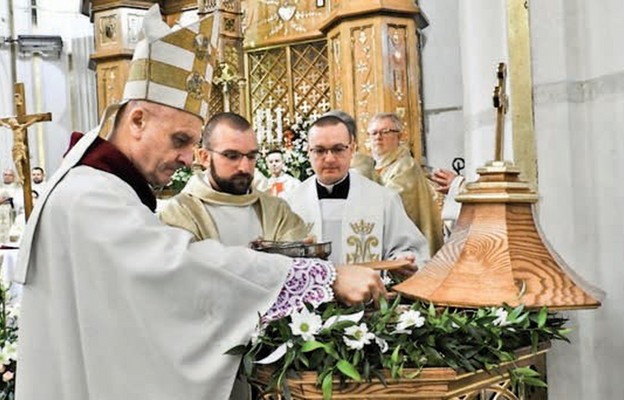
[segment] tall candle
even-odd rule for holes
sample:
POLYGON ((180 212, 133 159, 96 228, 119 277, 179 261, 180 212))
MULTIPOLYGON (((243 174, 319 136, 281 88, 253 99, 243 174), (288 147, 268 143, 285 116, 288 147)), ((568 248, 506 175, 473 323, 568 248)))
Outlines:
POLYGON ((282 123, 282 109, 277 107, 276 112, 276 117, 277 121, 276 122, 277 126, 276 129, 277 137, 277 141, 280 146, 282 145, 283 133, 282 128, 283 130, 282 123))
POLYGON ((266 128, 267 140, 270 145, 273 141, 273 131, 272 133, 273 127, 273 119, 271 111, 268 107, 265 111, 266 119, 266 128))
POLYGON ((257 140, 259 145, 261 145, 263 141, 264 137, 263 136, 262 115, 261 110, 257 110, 256 114, 255 115, 255 124, 257 140))

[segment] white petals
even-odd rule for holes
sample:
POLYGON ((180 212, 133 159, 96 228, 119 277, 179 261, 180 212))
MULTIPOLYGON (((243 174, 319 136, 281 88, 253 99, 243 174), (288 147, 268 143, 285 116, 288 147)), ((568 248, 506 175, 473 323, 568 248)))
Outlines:
POLYGON ((368 327, 364 322, 362 324, 345 328, 344 333, 343 339, 346 345, 350 348, 356 350, 362 349, 364 345, 370 344, 372 340, 376 338, 374 334, 368 331, 368 327))
POLYGON ((320 316, 314 313, 310 313, 305 307, 299 312, 294 312, 290 317, 292 322, 289 324, 292 334, 300 336, 306 341, 310 341, 314 340, 314 335, 318 333, 322 326, 322 320, 320 316))
POLYGON ((425 322, 425 318, 424 318, 419 311, 412 310, 408 310, 399 316, 399 320, 396 327, 398 331, 394 333, 396 333, 400 331, 404 331, 408 328, 413 327, 418 328, 423 326, 425 322))
POLYGON ((291 342, 286 342, 281 345, 273 352, 266 357, 260 360, 254 362, 257 364, 271 364, 277 361, 283 357, 286 353, 289 347, 293 347, 291 342))
POLYGON ((501 308, 497 308, 499 309, 496 309, 495 314, 497 317, 493 322, 494 325, 499 326, 505 326, 509 324, 507 320, 508 313, 505 309, 501 308))
POLYGON ((336 323, 343 321, 351 321, 355 323, 358 323, 364 315, 364 311, 363 310, 359 312, 352 314, 336 316, 335 315, 328 318, 324 324, 323 323, 322 329, 326 329, 329 328, 336 323))

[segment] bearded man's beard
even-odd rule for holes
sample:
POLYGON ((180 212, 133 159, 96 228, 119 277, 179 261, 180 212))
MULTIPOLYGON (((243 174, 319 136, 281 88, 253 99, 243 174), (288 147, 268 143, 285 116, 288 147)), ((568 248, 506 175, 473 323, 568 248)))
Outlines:
POLYGON ((221 177, 217 175, 213 162, 211 159, 210 171, 210 175, 212 179, 218 187, 214 189, 217 189, 222 192, 235 195, 248 194, 253 179, 253 175, 245 173, 238 173, 227 179, 221 177))

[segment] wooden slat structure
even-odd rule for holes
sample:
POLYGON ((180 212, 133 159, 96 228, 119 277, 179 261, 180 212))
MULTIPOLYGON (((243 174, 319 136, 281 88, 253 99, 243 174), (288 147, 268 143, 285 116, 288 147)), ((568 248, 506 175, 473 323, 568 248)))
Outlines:
MULTIPOLYGON (((480 370, 475 372, 459 371, 449 368, 423 368, 415 378, 392 379, 386 372, 386 385, 374 380, 370 382, 357 382, 349 381, 343 385, 336 379, 333 384, 332 400, 375 400, 379 399, 406 400, 426 399, 431 400, 479 400, 484 399, 517 400, 521 398, 525 400, 540 400, 548 398, 546 389, 533 390, 523 397, 518 397, 511 389, 509 370, 518 367, 531 367, 542 373, 546 371, 545 356, 550 346, 546 342, 534 354, 528 350, 518 352, 518 359, 512 363, 499 364, 496 369, 489 371, 480 370)), ((304 372, 297 377, 287 378, 290 398, 297 400, 323 400, 322 389, 316 385, 317 374, 313 372, 304 372)), ((286 398, 280 391, 270 391, 262 394, 260 398, 264 400, 282 400, 286 398)), ((259 383, 264 386, 269 382, 270 370, 260 370, 259 375, 259 383)), ((405 374, 415 373, 415 370, 404 370, 405 374)))

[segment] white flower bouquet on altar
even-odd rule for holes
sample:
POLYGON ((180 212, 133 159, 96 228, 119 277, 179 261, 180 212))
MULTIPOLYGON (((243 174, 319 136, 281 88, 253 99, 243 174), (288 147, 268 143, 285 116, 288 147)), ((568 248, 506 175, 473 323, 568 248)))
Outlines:
MULTIPOLYGON (((382 300, 379 309, 346 308, 334 303, 328 303, 317 309, 306 308, 283 319, 260 325, 250 344, 232 349, 231 354, 243 354, 242 372, 252 381, 257 381, 258 370, 270 370, 270 382, 263 381, 261 391, 284 389, 287 379, 305 371, 317 372, 317 386, 322 388, 324 398, 331 398, 333 382, 339 377, 340 382, 380 380, 384 385, 387 378, 415 378, 424 367, 448 367, 458 370, 472 371, 494 369, 498 364, 515 360, 514 350, 530 346, 535 350, 539 343, 555 340, 566 340, 565 319, 544 309, 527 311, 523 306, 494 308, 462 309, 436 306, 419 302, 404 304, 399 296, 391 304, 382 300)), ((537 372, 529 368, 517 368, 511 372, 514 382, 527 385, 544 386, 537 372)))
POLYGON ((264 130, 271 131, 273 127, 262 127, 258 130, 257 135, 260 151, 263 156, 258 160, 257 167, 265 176, 269 176, 268 169, 265 158, 269 151, 275 149, 279 149, 282 151, 284 163, 284 171, 289 174, 302 181, 313 174, 307 153, 308 147, 308 130, 316 118, 307 118, 297 115, 294 123, 282 131, 281 123, 277 125, 278 134, 274 137, 265 133, 264 130))
POLYGON ((9 290, 0 282, 0 375, 1 379, 0 384, 0 400, 10 400, 14 399, 15 385, 15 376, 17 356, 18 317, 19 313, 19 309, 12 304, 9 290))

